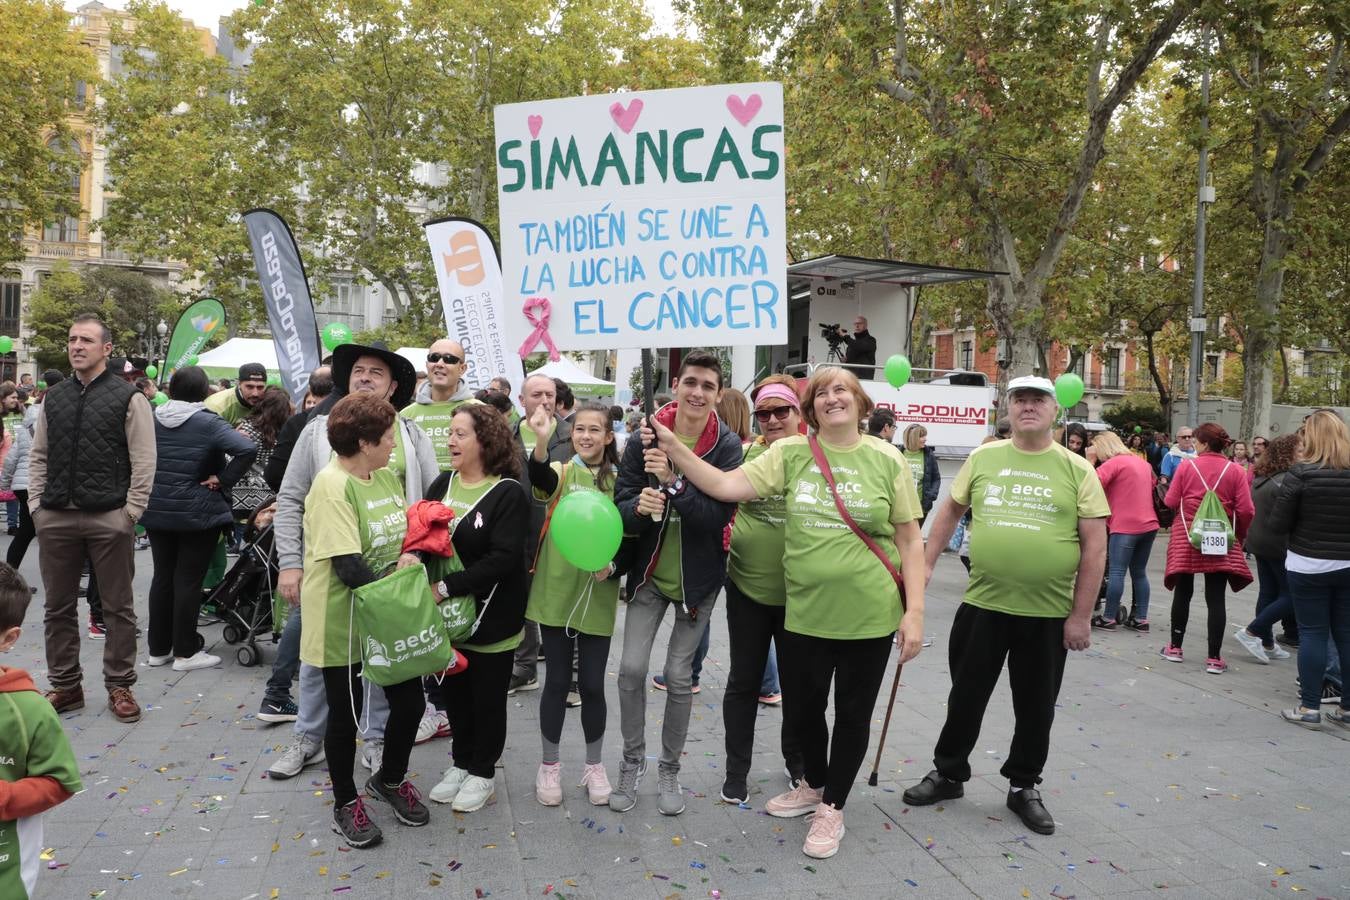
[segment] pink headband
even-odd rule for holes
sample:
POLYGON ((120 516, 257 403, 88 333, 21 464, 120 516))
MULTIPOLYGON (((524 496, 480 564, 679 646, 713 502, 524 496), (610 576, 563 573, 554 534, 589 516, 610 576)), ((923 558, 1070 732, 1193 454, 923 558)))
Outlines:
POLYGON ((800 413, 801 409, 800 401, 795 391, 784 384, 773 382, 763 386, 758 390, 755 400, 756 405, 767 398, 775 398, 785 401, 794 409, 800 413))

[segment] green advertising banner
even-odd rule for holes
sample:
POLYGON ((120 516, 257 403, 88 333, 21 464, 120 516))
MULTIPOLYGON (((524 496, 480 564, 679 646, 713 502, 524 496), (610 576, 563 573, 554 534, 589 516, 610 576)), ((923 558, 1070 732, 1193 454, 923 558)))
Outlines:
POLYGON ((175 325, 164 362, 163 377, 187 364, 187 360, 199 354, 210 338, 224 328, 226 315, 223 305, 217 299, 207 298, 194 303, 183 312, 175 325))

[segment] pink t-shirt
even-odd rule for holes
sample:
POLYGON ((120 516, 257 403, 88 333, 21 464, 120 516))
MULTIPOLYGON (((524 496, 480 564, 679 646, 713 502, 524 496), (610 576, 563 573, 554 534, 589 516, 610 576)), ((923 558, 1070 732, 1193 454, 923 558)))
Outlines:
POLYGON ((1153 490, 1156 478, 1150 465, 1139 457, 1128 453, 1118 455, 1103 463, 1096 470, 1110 505, 1111 513, 1107 521, 1109 534, 1140 534, 1159 530, 1159 523, 1153 508, 1153 490))

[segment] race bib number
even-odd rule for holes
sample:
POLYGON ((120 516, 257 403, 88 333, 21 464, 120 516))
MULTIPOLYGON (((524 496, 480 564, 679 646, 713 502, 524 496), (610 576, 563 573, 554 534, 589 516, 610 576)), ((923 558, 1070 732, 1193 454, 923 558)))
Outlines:
POLYGON ((1202 525, 1200 549, 1202 555, 1213 556, 1225 556, 1228 552, 1228 536, 1221 522, 1206 522, 1202 525))

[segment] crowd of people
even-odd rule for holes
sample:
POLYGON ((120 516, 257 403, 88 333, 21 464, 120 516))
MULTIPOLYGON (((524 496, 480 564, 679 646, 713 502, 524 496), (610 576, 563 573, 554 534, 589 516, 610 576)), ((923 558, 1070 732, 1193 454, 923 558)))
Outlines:
MULTIPOLYGON (((671 817, 686 809, 679 773, 715 605, 725 601, 731 663, 723 700, 726 763, 722 800, 747 804, 758 704, 781 705, 785 788, 764 803, 772 817, 811 816, 802 852, 828 859, 845 838, 844 809, 865 757, 877 701, 890 664, 912 661, 924 647, 925 590, 943 550, 956 546, 971 575, 949 635, 950 694, 930 773, 903 793, 913 807, 961 798, 987 703, 1006 665, 1017 726, 1006 758, 1007 806, 1036 833, 1055 831, 1039 789, 1068 653, 1089 648, 1093 629, 1149 631, 1148 559, 1160 528, 1169 529, 1164 587, 1172 592, 1170 631, 1161 656, 1180 664, 1197 575, 1207 604, 1206 671, 1222 674, 1227 595, 1260 580, 1255 616, 1234 638, 1261 664, 1298 654, 1299 701, 1283 718, 1308 728, 1347 723, 1336 658, 1350 651, 1350 432, 1332 410, 1313 412, 1298 434, 1239 447, 1217 423, 1181 429, 1174 447, 1161 435, 1090 433, 1073 423, 1057 431, 1054 384, 1038 376, 1012 378, 1002 402, 1007 420, 964 461, 947 494, 923 425, 898 426, 844 367, 818 367, 806 381, 770 374, 745 394, 728 387, 717 355, 685 353, 666 399, 650 418, 575 399, 567 384, 530 374, 513 400, 504 380, 471 392, 464 346, 448 337, 429 346, 424 373, 382 345, 343 344, 311 377, 298 404, 254 362, 219 389, 194 365, 172 372, 164 403, 108 367, 111 335, 95 315, 78 316, 69 329, 70 376, 49 371, 39 403, 0 385, 13 434, 0 479, 21 504, 0 585, 0 650, 13 641, 30 593, 13 572, 35 535, 40 549, 48 678, 44 716, 85 706, 78 596, 87 564, 91 607, 96 584, 108 709, 127 724, 143 714, 134 694, 140 633, 131 590, 137 531, 145 530, 152 564, 146 662, 188 672, 222 665, 199 632, 203 596, 222 575, 229 551, 266 533, 279 604, 276 652, 257 719, 292 726, 294 739, 268 770, 278 780, 326 759, 333 787, 333 830, 353 848, 382 840, 371 800, 405 826, 427 825, 432 814, 407 772, 415 744, 449 737, 452 762, 425 796, 468 815, 491 803, 508 729, 508 696, 539 689, 538 803, 564 802, 564 767, 575 757, 587 801, 624 814, 644 802, 648 724, 660 720, 654 808, 671 817), (407 579, 461 629, 444 667, 374 679, 374 641, 353 624, 355 604, 407 579), (578 567, 550 535, 561 500, 595 491, 618 507, 624 539, 600 567, 578 567), (623 625, 617 673, 620 739, 607 767, 605 670, 621 609, 623 625), (566 712, 580 707, 584 754, 561 747, 566 712), (648 716, 651 686, 665 691, 659 717, 648 716), (371 773, 358 790, 357 761, 371 773)), ((49 799, 60 801, 79 780, 60 775, 49 799)), ((869 337, 860 318, 853 347, 869 337)))

